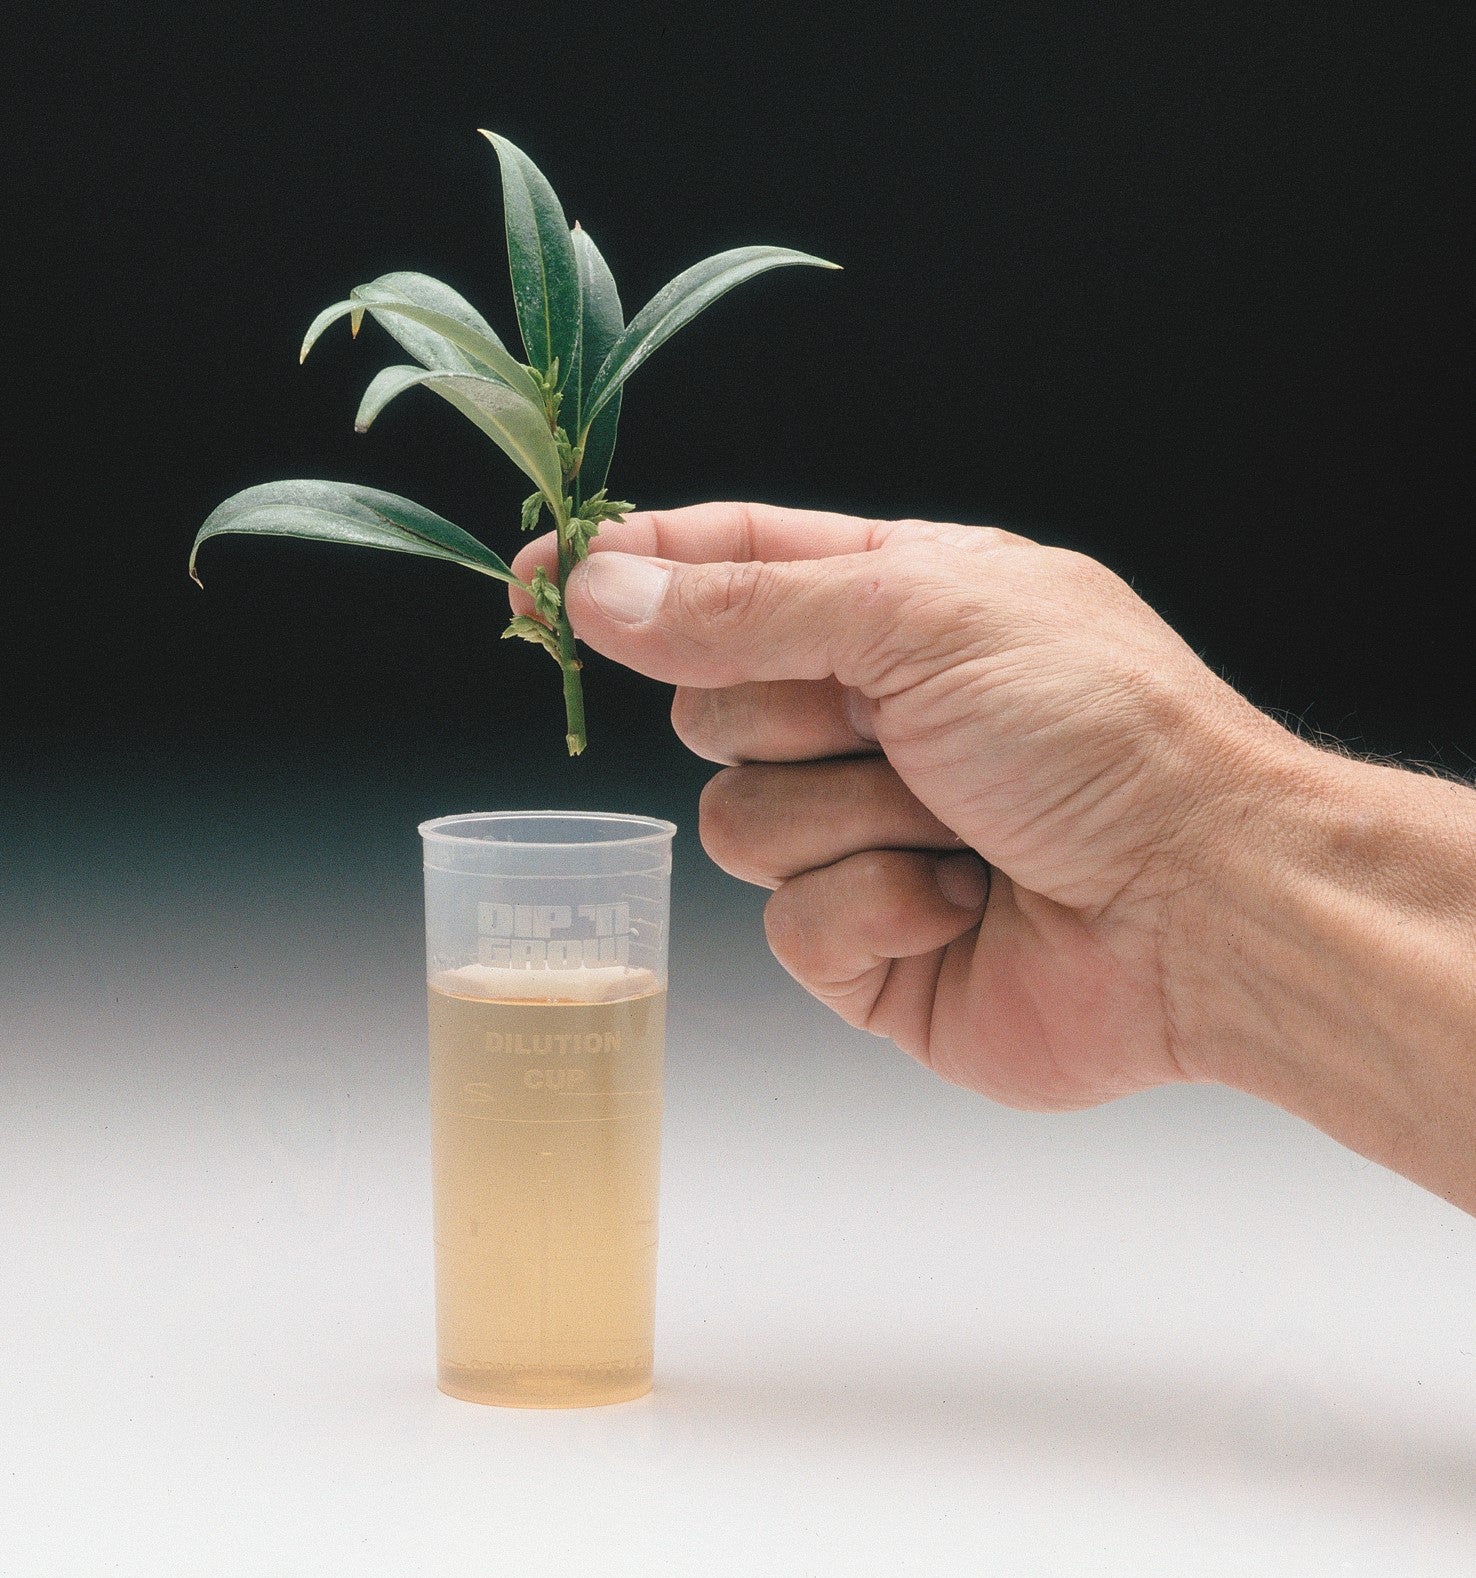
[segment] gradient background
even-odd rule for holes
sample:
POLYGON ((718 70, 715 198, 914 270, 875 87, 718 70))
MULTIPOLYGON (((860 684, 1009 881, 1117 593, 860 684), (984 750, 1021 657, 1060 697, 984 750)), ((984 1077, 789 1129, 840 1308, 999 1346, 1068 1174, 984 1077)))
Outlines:
POLYGON ((758 239, 839 259, 844 275, 775 274, 717 307, 632 381, 612 480, 642 505, 729 496, 1009 525, 1106 559, 1256 702, 1361 748, 1470 774, 1470 592, 1446 560, 1469 526, 1469 380, 1463 359, 1468 25, 1457 8, 905 7, 881 21, 749 7, 254 6, 220 15, 164 3, 11 9, 12 377, 0 739, 0 1574, 507 1572, 1457 1574, 1476 1562, 1476 1246, 1469 1219, 1275 1112, 1219 1091, 1168 1090, 1067 1119, 1011 1114, 947 1087, 807 1001, 763 950, 760 899, 716 874, 695 843, 700 766, 671 741, 663 687, 590 663, 591 753, 567 762, 552 666, 500 633, 498 590, 447 565, 308 545, 225 539, 206 548, 204 595, 183 574, 193 530, 226 493, 272 477, 328 475, 407 492, 510 553, 522 483, 490 446, 438 402, 406 398, 357 439, 352 410, 392 342, 334 332, 300 371, 295 350, 310 316, 354 283, 399 266, 441 275, 512 331, 489 124, 527 147, 612 262, 629 310, 696 257, 758 239), (680 823, 657 1395, 606 1413, 528 1416, 456 1405, 433 1390, 417 821, 451 811, 539 805, 640 810, 680 823))

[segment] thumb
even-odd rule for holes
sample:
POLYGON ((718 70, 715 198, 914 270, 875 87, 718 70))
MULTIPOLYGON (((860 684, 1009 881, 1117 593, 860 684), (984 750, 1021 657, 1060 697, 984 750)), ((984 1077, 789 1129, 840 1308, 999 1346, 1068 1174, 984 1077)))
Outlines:
POLYGON ((683 563, 616 551, 596 553, 570 573, 565 602, 576 636, 601 653, 660 681, 705 688, 760 681, 838 677, 843 684, 862 688, 885 664, 884 648, 895 645, 899 606, 905 592, 881 550, 814 560, 683 563))

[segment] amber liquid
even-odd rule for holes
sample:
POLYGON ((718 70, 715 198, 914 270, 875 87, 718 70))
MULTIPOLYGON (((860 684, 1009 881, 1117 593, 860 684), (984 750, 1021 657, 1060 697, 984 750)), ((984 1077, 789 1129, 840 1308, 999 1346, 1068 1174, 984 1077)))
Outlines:
POLYGON ((607 970, 548 973, 545 1000, 499 1000, 477 993, 495 988, 499 974, 470 969, 432 980, 429 997, 438 1370, 440 1390, 468 1401, 530 1407, 601 1405, 638 1397, 651 1388, 665 992, 647 972, 607 970), (576 993, 606 1000, 570 1001, 576 993))

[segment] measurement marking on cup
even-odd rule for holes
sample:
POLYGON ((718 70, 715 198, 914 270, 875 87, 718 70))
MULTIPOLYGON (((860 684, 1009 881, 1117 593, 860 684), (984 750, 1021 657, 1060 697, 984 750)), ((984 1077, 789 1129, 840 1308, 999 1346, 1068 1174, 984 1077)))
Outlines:
MULTIPOLYGON (((594 1117, 544 1118, 520 1118, 478 1113, 454 1113, 450 1115, 481 1123, 502 1123, 526 1125, 553 1125, 611 1123, 630 1123, 655 1118, 655 1113, 603 1115, 594 1117)), ((624 1094, 655 1094, 644 1092, 623 1093, 624 1094)))
MULTIPOLYGON (((464 1087, 465 1099, 475 1102, 489 1103, 517 1093, 515 1087, 512 1091, 504 1090, 485 1082, 473 1082, 464 1087)), ((635 1096, 659 1094, 659 1087, 623 1089, 594 1089, 582 1091, 578 1094, 607 1097, 635 1096)), ((457 1108, 434 1105, 433 1110, 456 1116, 457 1108)), ((533 1085, 526 1088, 543 1089, 559 1089, 557 1086, 533 1085)), ((528 1070, 528 1074, 541 1072, 552 1073, 563 1071, 540 1071, 528 1070)), ((568 1073, 583 1073, 579 1070, 569 1070, 568 1073)), ((565 1121, 557 1119, 549 1121, 565 1121)))

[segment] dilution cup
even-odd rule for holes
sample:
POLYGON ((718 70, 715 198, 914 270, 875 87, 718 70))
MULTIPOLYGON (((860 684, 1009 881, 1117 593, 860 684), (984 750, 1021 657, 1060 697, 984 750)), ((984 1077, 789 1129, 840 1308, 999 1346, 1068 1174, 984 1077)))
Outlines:
POLYGON ((546 811, 454 815, 422 823, 425 869, 438 1371, 439 1389, 465 1401, 528 1407, 589 1406, 633 1399, 651 1389, 672 824, 645 817, 546 811))

